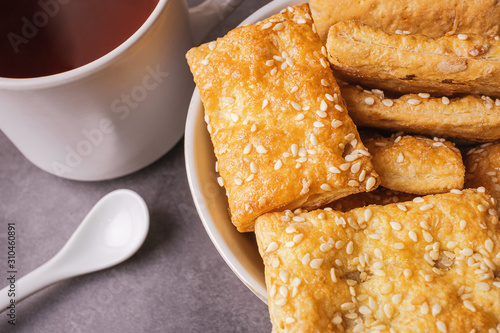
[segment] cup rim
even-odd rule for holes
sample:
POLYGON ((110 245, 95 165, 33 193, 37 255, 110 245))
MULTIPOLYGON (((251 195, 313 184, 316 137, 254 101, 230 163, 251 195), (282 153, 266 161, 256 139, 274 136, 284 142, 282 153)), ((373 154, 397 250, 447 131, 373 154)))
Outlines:
POLYGON ((90 75, 108 64, 129 49, 141 39, 158 18, 163 9, 165 8, 169 0, 157 0, 157 4, 151 13, 138 29, 124 41, 116 47, 107 53, 83 65, 73 69, 59 73, 44 76, 28 78, 12 78, 0 77, 0 88, 7 88, 11 89, 20 88, 45 88, 59 85, 80 79, 90 75))

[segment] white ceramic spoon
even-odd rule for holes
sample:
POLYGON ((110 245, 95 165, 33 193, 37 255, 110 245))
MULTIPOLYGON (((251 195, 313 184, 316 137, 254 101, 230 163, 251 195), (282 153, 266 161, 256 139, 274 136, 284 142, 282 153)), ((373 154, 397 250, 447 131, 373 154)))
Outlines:
POLYGON ((16 281, 14 297, 8 297, 8 290, 12 287, 8 286, 0 291, 0 312, 4 311, 11 303, 11 299, 15 299, 16 304, 23 299, 40 290, 56 282, 69 278, 107 268, 122 262, 132 256, 143 244, 149 229, 149 215, 147 207, 143 199, 136 193, 130 190, 121 189, 112 192, 103 197, 91 210, 64 246, 52 259, 16 281))

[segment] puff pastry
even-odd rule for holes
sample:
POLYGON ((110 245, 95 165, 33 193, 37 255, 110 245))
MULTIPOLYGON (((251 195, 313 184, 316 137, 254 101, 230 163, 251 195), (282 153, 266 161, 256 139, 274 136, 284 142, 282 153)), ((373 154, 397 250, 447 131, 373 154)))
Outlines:
POLYGON ((457 93, 483 94, 500 97, 500 40, 485 35, 461 34, 432 39, 422 35, 400 35, 393 33, 387 33, 379 29, 356 22, 340 22, 330 27, 327 43, 329 58, 336 75, 346 80, 355 81, 364 85, 404 93, 416 93, 425 92, 446 95, 457 93))
POLYGON ((314 20, 319 34, 322 40, 326 41, 328 30, 330 26, 340 21, 355 20, 391 32, 421 34, 431 37, 440 37, 448 33, 476 33, 490 35, 498 35, 500 31, 500 6, 497 0, 468 1, 458 0, 443 1, 427 0, 366 0, 362 1, 342 0, 311 0, 310 5, 314 20))
POLYGON ((396 191, 380 186, 378 188, 370 192, 363 192, 344 197, 329 204, 326 206, 336 210, 345 212, 357 208, 364 207, 370 205, 384 205, 412 200, 418 195, 396 191))
POLYGON ((376 171, 380 177, 381 185, 392 190, 422 195, 442 193, 455 189, 462 189, 464 185, 465 169, 460 151, 451 142, 437 138, 431 139, 422 137, 406 136, 393 136, 389 138, 371 135, 367 139, 364 135, 362 139, 372 156, 372 162, 376 171))
POLYGON ((253 231, 255 219, 262 214, 270 211, 302 207, 306 209, 314 208, 353 193, 375 189, 379 182, 370 160, 370 156, 360 139, 356 128, 346 111, 345 103, 326 59, 326 51, 313 27, 308 5, 304 4, 288 9, 256 24, 239 27, 230 32, 225 37, 192 49, 186 55, 204 105, 207 123, 218 164, 220 183, 224 185, 228 197, 231 220, 240 232, 253 231))
POLYGON ((487 96, 470 95, 452 98, 444 97, 432 97, 429 93, 409 94, 394 98, 387 97, 382 90, 377 89, 369 90, 364 89, 359 86, 345 85, 341 87, 342 95, 345 99, 351 117, 358 126, 365 126, 428 135, 460 138, 477 141, 492 141, 500 139, 500 99, 493 99, 487 96))
POLYGON ((426 332, 430 333, 457 332, 489 332, 500 329, 500 278, 497 273, 500 266, 500 231, 496 211, 491 209, 493 200, 481 189, 414 198, 413 202, 360 208, 344 213, 331 210, 318 210, 296 214, 288 212, 266 214, 258 219, 255 228, 259 249, 265 264, 265 275, 273 332, 398 332, 403 333, 426 332))
POLYGON ((474 148, 468 151, 465 159, 466 169, 466 187, 476 187, 481 186, 485 187, 492 196, 497 202, 497 207, 500 199, 500 185, 499 181, 500 177, 500 143, 487 143, 474 148))

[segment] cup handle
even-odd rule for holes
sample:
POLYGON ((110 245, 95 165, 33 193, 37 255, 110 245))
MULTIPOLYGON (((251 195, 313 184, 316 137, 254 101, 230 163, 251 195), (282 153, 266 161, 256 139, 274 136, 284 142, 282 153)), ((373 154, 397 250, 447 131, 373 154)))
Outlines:
POLYGON ((244 0, 207 0, 196 6, 189 8, 191 27, 193 38, 195 45, 198 45, 203 39, 216 25, 220 23, 241 4, 244 0))

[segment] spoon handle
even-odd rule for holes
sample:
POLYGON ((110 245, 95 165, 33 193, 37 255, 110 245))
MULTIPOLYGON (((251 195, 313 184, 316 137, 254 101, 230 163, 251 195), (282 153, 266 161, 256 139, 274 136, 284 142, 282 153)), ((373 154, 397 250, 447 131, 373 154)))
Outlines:
POLYGON ((9 276, 10 280, 8 281, 11 283, 0 291, 0 313, 8 309, 15 309, 15 306, 23 299, 54 283, 62 280, 68 277, 61 272, 54 263, 53 258, 18 280, 16 280, 15 273, 9 276))

